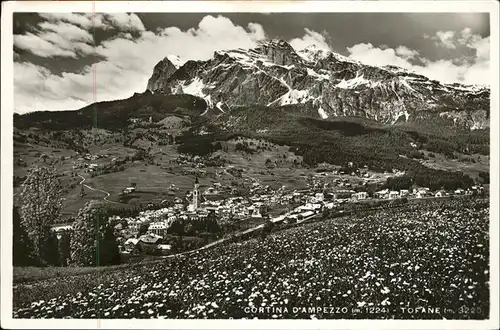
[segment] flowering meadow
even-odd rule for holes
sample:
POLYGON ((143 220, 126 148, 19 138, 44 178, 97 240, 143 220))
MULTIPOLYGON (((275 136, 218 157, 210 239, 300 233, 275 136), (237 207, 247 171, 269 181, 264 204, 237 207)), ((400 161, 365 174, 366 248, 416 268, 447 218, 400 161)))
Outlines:
POLYGON ((489 204, 486 199, 463 199, 437 200, 390 209, 362 212, 358 214, 306 224, 242 242, 221 245, 187 255, 168 258, 160 262, 105 273, 41 281, 27 287, 19 286, 14 291, 14 318, 224 318, 301 318, 454 319, 483 319, 489 316, 489 204), (24 290, 28 290, 28 298, 15 300, 24 290))

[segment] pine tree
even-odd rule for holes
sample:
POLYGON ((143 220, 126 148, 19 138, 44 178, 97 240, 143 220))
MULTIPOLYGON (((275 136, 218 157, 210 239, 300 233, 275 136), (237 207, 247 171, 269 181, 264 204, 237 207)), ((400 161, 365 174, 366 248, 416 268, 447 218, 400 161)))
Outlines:
POLYGON ((43 261, 46 256, 41 256, 43 250, 51 233, 51 226, 58 220, 62 206, 61 189, 55 169, 45 167, 35 166, 31 170, 21 188, 20 196, 22 225, 25 229, 27 234, 33 245, 33 250, 36 256, 40 256, 43 261))

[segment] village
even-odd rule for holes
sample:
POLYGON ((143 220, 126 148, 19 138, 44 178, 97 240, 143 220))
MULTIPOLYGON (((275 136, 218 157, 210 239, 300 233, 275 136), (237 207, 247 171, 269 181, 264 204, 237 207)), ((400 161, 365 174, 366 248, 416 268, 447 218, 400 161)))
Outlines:
MULTIPOLYGON (((238 224, 237 228, 241 230, 241 224, 250 223, 258 227, 269 221, 274 223, 287 222, 297 223, 322 214, 325 210, 336 210, 341 204, 410 199, 441 198, 453 196, 484 195, 484 186, 476 185, 466 189, 432 191, 425 187, 396 190, 384 189, 370 193, 362 189, 369 183, 370 175, 352 173, 348 175, 337 171, 327 173, 316 173, 309 178, 307 190, 287 190, 285 186, 275 190, 267 185, 263 185, 254 179, 250 180, 250 188, 248 196, 233 196, 222 198, 216 198, 223 189, 221 182, 215 182, 201 191, 198 178, 193 179, 193 189, 187 192, 184 198, 176 197, 169 206, 140 211, 138 216, 127 217, 113 216, 108 220, 116 223, 115 232, 122 259, 150 255, 163 256, 200 247, 211 242, 206 240, 198 240, 197 244, 185 245, 181 248, 177 247, 179 237, 172 235, 172 224, 179 222, 186 224, 200 223, 209 219, 216 222, 218 227, 238 224)), ((137 190, 135 185, 123 188, 123 194, 132 194, 137 190)), ((72 230, 71 225, 53 227, 58 232, 72 230)), ((212 241, 222 235, 217 228, 211 237, 212 241)), ((177 189, 173 183, 169 189, 177 189)))

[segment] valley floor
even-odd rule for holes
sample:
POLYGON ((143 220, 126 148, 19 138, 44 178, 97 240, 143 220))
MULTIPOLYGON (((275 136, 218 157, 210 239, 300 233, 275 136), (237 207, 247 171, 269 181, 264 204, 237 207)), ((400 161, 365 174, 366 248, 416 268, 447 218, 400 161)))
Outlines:
POLYGON ((193 253, 147 264, 138 264, 76 276, 64 276, 21 284, 14 288, 14 318, 257 318, 310 318, 483 319, 489 316, 489 238, 488 234, 489 201, 481 198, 432 200, 425 203, 410 203, 401 207, 362 212, 358 214, 301 225, 272 233, 268 236, 219 245, 193 253))

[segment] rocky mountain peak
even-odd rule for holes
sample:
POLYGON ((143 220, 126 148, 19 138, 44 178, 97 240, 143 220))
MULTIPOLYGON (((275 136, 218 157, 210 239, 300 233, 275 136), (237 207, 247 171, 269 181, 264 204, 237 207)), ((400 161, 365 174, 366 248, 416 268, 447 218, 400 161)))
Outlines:
POLYGON ((203 98, 208 106, 207 111, 211 109, 217 113, 224 112, 234 106, 256 104, 269 106, 300 105, 308 115, 324 119, 341 116, 360 116, 385 123, 393 124, 400 121, 427 120, 434 117, 451 125, 479 129, 487 127, 489 114, 489 89, 478 86, 470 86, 459 84, 444 84, 402 68, 390 65, 382 67, 366 65, 318 46, 310 46, 297 51, 286 41, 277 39, 259 42, 255 48, 216 51, 212 59, 205 61, 188 61, 178 68, 167 58, 158 63, 148 84, 148 90, 170 94, 190 94, 203 98), (217 104, 224 104, 226 108, 222 110, 217 104))
POLYGON ((184 63, 182 61, 178 56, 174 55, 168 55, 154 66, 152 77, 149 80, 147 86, 147 90, 154 91, 160 89, 163 84, 170 78, 172 74, 178 70, 184 63))
POLYGON ((302 60, 291 45, 287 42, 283 40, 279 39, 272 39, 272 40, 259 43, 257 47, 252 50, 267 57, 267 59, 274 63, 278 65, 286 66, 290 65, 301 64, 302 60))

